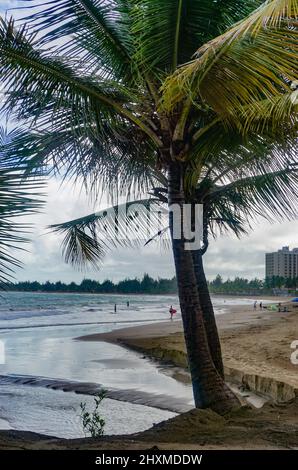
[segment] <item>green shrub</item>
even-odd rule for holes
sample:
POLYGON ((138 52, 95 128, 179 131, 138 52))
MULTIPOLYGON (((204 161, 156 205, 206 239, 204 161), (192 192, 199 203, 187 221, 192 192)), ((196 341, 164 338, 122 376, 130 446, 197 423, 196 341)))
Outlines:
POLYGON ((105 422, 104 418, 100 415, 99 410, 101 403, 108 393, 104 390, 101 390, 94 398, 94 409, 90 413, 87 409, 87 404, 82 402, 80 403, 80 407, 81 411, 80 415, 82 422, 83 429, 86 437, 89 433, 94 438, 103 436, 104 432, 105 422))

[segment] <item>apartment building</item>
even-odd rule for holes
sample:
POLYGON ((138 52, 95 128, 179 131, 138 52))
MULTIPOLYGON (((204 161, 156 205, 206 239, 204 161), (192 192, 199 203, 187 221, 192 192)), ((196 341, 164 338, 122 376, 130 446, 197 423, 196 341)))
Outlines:
POLYGON ((294 248, 292 251, 288 246, 286 246, 276 252, 270 253, 266 253, 266 277, 280 276, 286 278, 294 278, 298 277, 298 248, 294 248))

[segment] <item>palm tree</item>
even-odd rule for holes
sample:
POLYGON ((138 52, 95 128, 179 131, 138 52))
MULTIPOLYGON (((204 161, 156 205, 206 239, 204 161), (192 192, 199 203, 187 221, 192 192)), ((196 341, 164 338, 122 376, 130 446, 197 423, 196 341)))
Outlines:
MULTIPOLYGON (((35 11, 27 19, 28 25, 16 29, 13 20, 2 21, 0 32, 0 71, 7 90, 5 110, 19 120, 27 120, 33 132, 19 142, 17 153, 21 153, 35 166, 51 163, 53 168, 63 168, 64 174, 83 175, 84 182, 97 193, 100 186, 113 195, 166 185, 168 205, 176 204, 184 215, 185 203, 205 199, 207 188, 197 195, 198 183, 212 174, 215 187, 229 184, 229 174, 219 170, 230 163, 230 175, 242 176, 241 153, 258 137, 259 146, 278 136, 281 143, 295 137, 297 93, 295 89, 298 68, 297 51, 298 38, 297 27, 298 0, 248 0, 229 0, 214 2, 210 0, 60 0, 39 5, 29 0, 35 11), (238 151, 229 151, 238 142, 238 151)), ((193 253, 185 249, 185 235, 178 239, 173 236, 173 218, 170 212, 169 221, 183 322, 196 406, 224 410, 235 406, 236 401, 214 364, 209 347, 197 283, 193 253)), ((94 255, 88 252, 89 260, 94 255)))
POLYGON ((18 218, 34 213, 41 207, 42 201, 39 199, 37 191, 42 187, 41 181, 33 175, 24 177, 27 168, 16 163, 12 160, 6 158, 6 148, 12 140, 16 138, 20 135, 18 130, 13 130, 9 132, 4 128, 0 126, 0 286, 3 288, 12 281, 14 268, 23 266, 22 264, 11 252, 22 249, 22 244, 28 241, 26 237, 30 225, 17 221, 18 218), (35 192, 35 196, 31 195, 35 192))

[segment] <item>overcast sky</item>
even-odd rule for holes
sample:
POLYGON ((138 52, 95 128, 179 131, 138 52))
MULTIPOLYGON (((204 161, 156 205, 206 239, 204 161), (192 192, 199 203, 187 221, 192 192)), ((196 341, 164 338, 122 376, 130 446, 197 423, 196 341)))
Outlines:
MULTIPOLYGON (((70 183, 64 183, 62 189, 58 180, 53 179, 48 182, 47 203, 43 213, 31 217, 29 221, 35 224, 32 234, 32 242, 27 246, 28 252, 17 255, 24 263, 24 269, 16 271, 17 280, 61 281, 69 282, 74 281, 78 282, 85 277, 89 277, 102 281, 107 278, 117 281, 126 277, 141 277, 145 271, 154 277, 169 277, 174 275, 173 259, 171 253, 161 253, 157 245, 153 243, 147 247, 137 250, 120 249, 108 255, 102 268, 98 271, 78 272, 63 262, 60 248, 61 238, 53 234, 47 234, 46 226, 53 223, 57 223, 76 218, 104 207, 93 206, 84 193, 70 183)), ((224 277, 244 276, 249 278, 258 277, 264 277, 265 252, 274 251, 284 245, 298 246, 298 221, 273 224, 260 219, 250 235, 239 240, 232 237, 221 237, 215 241, 211 241, 209 250, 205 257, 205 265, 208 277, 213 278, 218 272, 224 277)), ((0 15, 7 9, 17 5, 18 1, 10 0, 0 0, 0 15)))

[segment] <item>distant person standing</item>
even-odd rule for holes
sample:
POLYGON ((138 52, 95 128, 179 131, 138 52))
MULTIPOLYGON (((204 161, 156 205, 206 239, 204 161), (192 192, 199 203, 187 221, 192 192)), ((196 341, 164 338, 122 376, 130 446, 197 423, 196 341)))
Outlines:
POLYGON ((263 305, 261 301, 260 303, 260 309, 262 310, 263 309, 263 305))
POLYGON ((114 313, 117 313, 117 306, 115 303, 114 308, 114 313))
POLYGON ((257 301, 255 301, 253 307, 255 311, 257 307, 257 301))
POLYGON ((175 308, 174 310, 173 308, 172 304, 169 310, 171 322, 173 320, 173 316, 176 312, 175 308))
POLYGON ((129 300, 128 302, 127 300, 127 306, 129 309, 130 304, 129 300))

